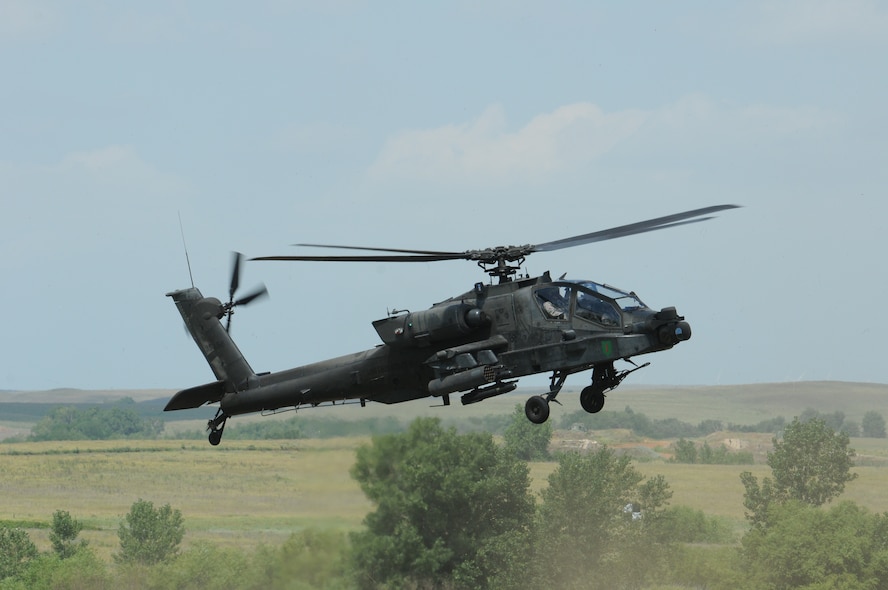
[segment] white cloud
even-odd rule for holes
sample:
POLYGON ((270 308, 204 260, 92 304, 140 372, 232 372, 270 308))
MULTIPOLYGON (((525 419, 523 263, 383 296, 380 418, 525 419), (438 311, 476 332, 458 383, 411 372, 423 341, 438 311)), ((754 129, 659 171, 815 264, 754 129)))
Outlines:
POLYGON ((760 158, 772 143, 784 141, 798 142, 836 132, 845 122, 840 114, 807 105, 785 107, 765 104, 732 105, 717 102, 704 95, 690 95, 650 111, 626 110, 609 113, 589 102, 569 104, 536 116, 517 131, 509 131, 503 107, 491 106, 475 120, 428 129, 400 131, 387 141, 369 171, 370 179, 377 181, 431 181, 442 184, 460 183, 510 185, 530 181, 552 181, 571 173, 586 174, 606 155, 630 156, 633 167, 642 168, 647 164, 655 168, 679 158, 706 157, 714 150, 760 158))
POLYGON ((500 105, 491 106, 474 121, 424 130, 403 131, 388 140, 370 170, 371 177, 378 179, 392 178, 491 181, 535 179, 571 166, 594 160, 634 133, 644 123, 647 113, 631 109, 608 114, 592 103, 574 103, 535 117, 517 131, 508 131, 504 110, 500 105))

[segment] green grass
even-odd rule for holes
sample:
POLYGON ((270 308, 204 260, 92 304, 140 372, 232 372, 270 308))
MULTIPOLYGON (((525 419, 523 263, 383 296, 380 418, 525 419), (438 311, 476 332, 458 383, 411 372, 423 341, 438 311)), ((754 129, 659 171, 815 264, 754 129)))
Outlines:
MULTIPOLYGON (((317 441, 255 442, 227 441, 223 447, 213 448, 201 441, 127 441, 129 452, 121 452, 122 445, 114 441, 0 445, 0 495, 4 499, 0 508, 0 520, 10 523, 22 522, 29 529, 34 521, 50 521, 54 510, 67 510, 89 529, 82 534, 105 555, 117 547, 116 527, 135 501, 141 498, 159 505, 168 503, 182 511, 188 533, 185 541, 208 540, 221 545, 254 546, 261 542, 281 542, 293 532, 307 527, 345 529, 356 529, 371 506, 349 474, 359 439, 317 441)), ((48 532, 35 531, 35 542, 39 542, 48 532)))
MULTIPOLYGON (((107 560, 118 547, 117 530, 121 519, 139 498, 181 509, 186 523, 185 545, 205 540, 221 546, 249 549, 260 544, 280 544, 294 532, 307 528, 356 530, 372 506, 349 474, 356 448, 370 439, 364 438, 283 441, 224 441, 220 447, 211 447, 204 441, 103 441, 0 444, 0 524, 25 527, 42 550, 49 550, 48 529, 54 510, 66 510, 86 525, 82 536, 107 560)), ((644 476, 663 474, 674 493, 671 504, 687 506, 731 521, 739 532, 744 528, 742 471, 749 470, 759 477, 770 475, 766 465, 736 466, 671 464, 661 460, 634 463, 644 476)), ((857 502, 874 512, 888 512, 888 467, 856 467, 859 478, 849 484, 842 498, 857 502)), ((542 490, 556 463, 531 463, 530 468, 534 493, 542 490)), ((888 441, 870 442, 869 452, 888 453, 888 441)), ((636 441, 649 445, 668 446, 668 442, 636 441)))
MULTIPOLYGON (((225 440, 220 447, 211 447, 205 440, 97 441, 0 444, 0 526, 23 526, 42 550, 49 550, 48 529, 54 510, 66 510, 86 525, 82 534, 105 560, 118 548, 117 527, 134 502, 140 498, 182 510, 187 532, 184 545, 201 541, 248 550, 262 543, 279 545, 292 533, 308 527, 355 531, 372 507, 349 474, 356 448, 368 438, 342 438, 317 440, 267 441, 225 440)), ((653 419, 675 418, 695 425, 706 418, 750 425, 781 414, 789 419, 810 407, 822 412, 843 411, 849 419, 859 420, 866 411, 884 407, 888 386, 840 383, 772 384, 768 385, 685 388, 622 388, 608 396, 608 409, 620 411, 627 405, 653 419)), ((671 505, 683 505, 730 520, 740 532, 745 525, 739 474, 746 469, 761 477, 770 473, 761 462, 770 446, 771 435, 719 433, 706 438, 710 445, 735 437, 747 443, 760 463, 752 466, 680 465, 657 460, 635 464, 644 475, 663 474, 674 492, 671 505)), ((524 391, 469 406, 431 407, 432 399, 391 406, 376 404, 320 408, 299 416, 326 416, 348 420, 395 415, 406 423, 419 416, 440 416, 446 425, 494 414, 511 414, 516 404, 523 404, 530 393, 524 391)), ((875 512, 888 512, 888 439, 852 439, 860 459, 859 478, 849 484, 842 498, 854 501, 875 512)), ((671 441, 647 441, 622 430, 588 433, 559 433, 560 438, 593 438, 613 446, 645 447, 663 455, 668 452, 671 441)), ((578 408, 576 390, 565 390, 559 398, 565 406, 552 405, 552 420, 578 408)), ((555 463, 532 463, 533 491, 542 490, 555 463)), ((274 417, 247 416, 234 418, 227 428, 236 428, 239 422, 290 418, 293 412, 274 417)), ((94 400, 101 395, 95 392, 65 392, 66 396, 94 400)), ((205 419, 175 426, 204 429, 205 419)), ((130 392, 109 392, 109 396, 143 398, 130 392)), ((214 409, 204 408, 208 418, 214 409)), ((46 403, 49 391, 39 400, 46 403)))

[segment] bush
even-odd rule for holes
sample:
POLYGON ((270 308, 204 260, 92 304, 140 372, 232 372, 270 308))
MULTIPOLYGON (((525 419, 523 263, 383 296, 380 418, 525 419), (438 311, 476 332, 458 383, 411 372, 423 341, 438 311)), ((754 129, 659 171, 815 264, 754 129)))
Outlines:
POLYGON ((661 539, 684 543, 729 544, 734 541, 733 527, 729 521, 723 518, 707 516, 704 512, 684 506, 675 506, 665 510, 655 527, 655 532, 661 539))
POLYGON ((119 587, 113 580, 106 565, 89 549, 82 545, 77 547, 74 553, 65 559, 61 559, 56 553, 43 554, 31 561, 18 578, 17 585, 9 588, 33 590, 62 590, 69 589, 112 590, 119 587))
POLYGON ((875 411, 869 411, 865 413, 861 423, 862 433, 863 437, 876 438, 886 438, 886 422, 884 417, 879 413, 875 411))
POLYGON ((87 541, 82 541, 78 546, 76 539, 83 527, 82 523, 72 518, 70 514, 66 511, 57 510, 53 515, 53 520, 49 538, 52 544, 53 549, 60 559, 65 559, 73 556, 77 551, 79 546, 85 546, 87 541))
POLYGON ((673 545, 669 557, 669 568, 668 579, 678 588, 698 588, 710 590, 736 590, 750 587, 744 584, 748 576, 740 554, 734 546, 673 545))
POLYGON ((100 408, 79 409, 72 407, 57 407, 35 425, 29 438, 33 441, 66 440, 102 440, 128 438, 156 438, 163 429, 163 421, 143 419, 134 409, 112 408, 108 409, 100 408))
POLYGON ((743 538, 743 551, 750 577, 758 588, 885 588, 888 583, 888 515, 875 515, 851 502, 842 502, 826 511, 800 501, 789 501, 770 508, 768 528, 759 527, 751 529, 743 538))
POLYGON ((632 583, 642 587, 645 580, 659 564, 662 551, 655 532, 664 513, 663 508, 673 493, 661 475, 646 479, 633 466, 627 457, 617 457, 613 451, 605 447, 596 452, 587 454, 565 453, 559 457, 558 466, 548 477, 548 486, 541 491, 543 502, 538 513, 536 545, 544 551, 546 559, 534 562, 536 579, 532 587, 571 588, 611 588, 632 583), (637 555, 645 555, 643 562, 636 561, 637 555), (595 577, 589 578, 589 571, 595 571, 595 577))
POLYGON ((172 509, 168 503, 157 510, 151 502, 140 499, 133 504, 130 511, 121 523, 118 531, 121 547, 121 552, 113 557, 120 563, 139 563, 149 565, 164 561, 176 555, 180 543, 184 535, 184 527, 181 511, 172 509))
POLYGON ((698 452, 695 444, 691 441, 682 438, 672 444, 674 453, 672 458, 670 461, 675 463, 696 464, 698 460, 698 452))
POLYGON ((16 528, 0 528, 0 580, 9 577, 14 577, 20 574, 27 566, 30 561, 37 557, 38 553, 36 547, 24 530, 16 528))
POLYGON ((347 584, 347 557, 348 539, 344 533, 309 529, 292 535, 279 549, 260 549, 257 553, 255 559, 257 574, 255 588, 339 588, 352 587, 347 584), (302 585, 298 586, 294 585, 293 580, 299 580, 302 585))
POLYGON ((148 586, 153 590, 202 590, 210 588, 239 589, 237 588, 266 587, 273 588, 282 586, 259 586, 256 582, 256 573, 250 570, 250 557, 237 549, 224 549, 205 542, 197 542, 175 558, 168 561, 158 563, 140 574, 140 567, 131 568, 126 572, 131 578, 144 577, 148 582, 148 586))
POLYGON ((676 463, 720 465, 749 465, 754 463, 754 455, 749 452, 730 452, 724 444, 714 449, 705 441, 700 449, 692 442, 682 438, 673 444, 674 454, 670 461, 676 463))
POLYGON ((511 417, 511 421, 504 434, 505 448, 521 460, 528 461, 546 460, 550 458, 548 448, 554 429, 549 421, 542 424, 534 424, 527 419, 523 406, 519 404, 516 405, 511 417))

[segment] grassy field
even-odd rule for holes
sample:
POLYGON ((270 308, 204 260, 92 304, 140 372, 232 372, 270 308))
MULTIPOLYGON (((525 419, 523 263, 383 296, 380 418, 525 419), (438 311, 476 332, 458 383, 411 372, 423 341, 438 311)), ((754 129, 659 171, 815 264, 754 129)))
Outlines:
MULTIPOLYGON (((220 545, 254 546, 262 542, 276 544, 305 527, 351 529, 358 527, 370 506, 349 473, 359 439, 338 440, 247 443, 229 440, 224 447, 211 448, 202 441, 167 441, 32 443, 0 445, 0 520, 8 522, 50 521, 54 510, 66 510, 86 525, 82 535, 105 557, 117 548, 117 526, 135 500, 144 499, 159 505, 168 503, 183 512, 187 530, 186 543, 204 539, 220 545)), ((31 530, 33 540, 46 549, 48 530, 31 530)))
MULTIPOLYGON (((228 439, 218 448, 202 440, 0 443, 0 522, 24 524, 40 549, 49 549, 47 527, 55 510, 66 510, 87 526, 82 534, 104 559, 118 548, 117 529, 122 518, 139 498, 180 509, 186 521, 186 545, 200 540, 248 549, 263 543, 277 545, 294 532, 308 527, 354 531, 372 507, 349 475, 356 448, 369 439, 356 437, 339 439, 247 442, 228 439)), ((608 397, 609 409, 620 411, 627 406, 654 419, 674 418, 694 424, 709 418, 749 425, 781 414, 789 419, 810 407, 824 413, 842 411, 850 419, 859 420, 867 410, 884 408, 888 385, 839 383, 812 383, 694 388, 622 388, 608 397)), ((748 470, 763 478, 770 471, 760 461, 770 447, 771 435, 719 433, 706 438, 711 446, 732 439, 754 453, 760 462, 752 466, 709 466, 670 464, 661 459, 635 463, 643 475, 663 474, 674 492, 672 504, 688 506, 732 521, 739 532, 744 526, 740 472, 748 470)), ((406 423, 419 416, 439 416, 448 424, 492 414, 509 414, 531 394, 527 390, 470 406, 432 407, 425 400, 394 406, 377 405, 321 408, 299 416, 325 416, 350 419, 395 415, 406 423)), ((888 439, 851 439, 859 455, 858 478, 849 484, 842 498, 854 501, 875 512, 888 512, 888 439)), ((584 433, 559 432, 559 440, 578 438, 581 448, 588 437, 617 448, 645 450, 651 458, 668 454, 670 441, 644 441, 624 431, 584 433)), ((165 392, 82 392, 68 390, 35 396, 41 403, 109 399, 149 399, 165 392)), ((555 463, 532 463, 533 490, 542 490, 555 463)), ((552 420, 577 409, 576 392, 565 390, 559 398, 566 405, 553 407, 552 420)), ((291 412, 277 417, 236 417, 227 428, 254 420, 270 420, 294 417, 291 412)), ((205 422, 177 423, 167 430, 202 429, 205 422)), ((0 392, 0 401, 30 399, 26 393, 0 392)), ((25 430, 29 425, 13 421, 0 423, 8 430, 25 430)))
MULTIPOLYGON (((54 510, 66 510, 87 526, 82 534, 103 557, 109 559, 118 546, 117 527, 133 502, 141 498, 159 505, 168 503, 182 511, 187 529, 185 545, 204 539, 220 546, 234 546, 249 549, 263 543, 277 546, 293 532, 308 528, 355 530, 372 507, 349 474, 356 448, 368 439, 344 438, 340 439, 259 442, 229 441, 214 449, 202 441, 121 441, 0 444, 0 521, 24 524, 40 549, 49 549, 48 530, 34 523, 49 523, 54 510)), ((709 466, 672 464, 661 460, 635 463, 645 476, 663 474, 674 492, 672 505, 685 505, 731 521, 739 532, 744 526, 740 473, 747 469, 761 477, 769 474, 766 466, 709 466)), ((849 485, 844 496, 876 512, 888 512, 888 467, 856 467, 859 478, 849 485)), ((543 489, 555 463, 531 463, 534 492, 543 489)), ((668 441, 647 442, 651 445, 668 446, 668 441)))

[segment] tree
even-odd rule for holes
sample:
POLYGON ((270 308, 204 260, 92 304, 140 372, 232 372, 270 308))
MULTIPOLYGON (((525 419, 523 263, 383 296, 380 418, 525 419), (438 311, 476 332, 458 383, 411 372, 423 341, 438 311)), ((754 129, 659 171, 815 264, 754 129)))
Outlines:
POLYGON ((873 411, 867 411, 864 415, 861 424, 863 436, 871 438, 886 438, 886 422, 884 417, 879 412, 873 411))
POLYGON ((851 473, 855 451, 849 447, 849 436, 842 432, 837 432, 820 419, 813 419, 804 423, 796 419, 786 427, 782 441, 774 440, 774 450, 768 454, 767 462, 774 474, 774 486, 777 493, 816 506, 822 505, 843 492, 846 483, 856 478, 857 474, 851 473))
POLYGON ((778 500, 771 478, 765 477, 760 487, 758 480, 751 472, 745 471, 739 476, 745 489, 744 498, 745 515, 754 528, 765 528, 768 523, 768 517, 771 503, 778 500))
POLYGON ((865 509, 851 502, 842 502, 826 511, 795 500, 773 507, 768 528, 753 528, 741 539, 751 588, 823 588, 864 589, 888 587, 888 515, 872 515, 865 509))
POLYGON ((523 556, 533 518, 534 500, 529 491, 528 466, 513 454, 496 445, 490 435, 481 433, 458 435, 453 428, 444 430, 437 419, 421 418, 413 422, 405 433, 374 437, 371 444, 359 448, 352 474, 376 508, 365 517, 366 530, 352 535, 352 558, 360 588, 409 586, 415 588, 487 588, 495 583, 504 588, 513 584, 507 578, 510 572, 521 572, 514 562, 523 556))
POLYGON ((524 407, 518 404, 513 411, 510 423, 503 434, 506 448, 524 461, 546 460, 550 457, 548 447, 552 437, 553 429, 551 422, 545 422, 541 424, 534 424, 526 418, 524 407))
POLYGON ((539 516, 537 545, 544 550, 546 558, 538 563, 536 587, 581 588, 612 588, 633 576, 638 584, 656 560, 655 530, 664 506, 673 493, 661 475, 647 480, 633 467, 628 457, 617 457, 612 450, 605 447, 596 452, 588 454, 568 453, 559 457, 558 466, 548 479, 548 487, 543 490, 539 516), (645 555, 644 563, 634 561, 638 555, 645 555))
POLYGON ((36 441, 51 440, 99 440, 139 436, 147 438, 155 438, 163 429, 163 422, 159 420, 143 420, 133 408, 89 408, 81 410, 73 407, 57 407, 51 411, 35 425, 29 438, 36 441))
POLYGON ((81 541, 79 544, 75 542, 83 527, 82 523, 73 518, 67 511, 57 510, 53 515, 53 520, 49 538, 56 553, 61 559, 66 559, 74 555, 79 547, 86 545, 86 541, 81 541))
POLYGON ((121 547, 120 553, 114 556, 115 560, 122 563, 140 563, 149 565, 161 562, 175 555, 184 535, 184 527, 181 513, 178 509, 174 510, 167 504, 157 509, 152 502, 139 499, 132 506, 130 511, 121 522, 118 531, 121 547))
POLYGON ((673 444, 674 452, 671 462, 681 463, 694 464, 698 462, 698 452, 696 446, 693 441, 691 441, 681 438, 673 444))
POLYGON ((253 560, 260 570, 252 580, 253 588, 297 588, 292 582, 298 580, 303 584, 299 588, 329 589, 338 587, 336 582, 346 579, 345 549, 348 545, 347 534, 339 531, 307 529, 293 534, 283 545, 272 547, 259 547, 253 560))
MULTIPOLYGON (((10 585, 8 590, 19 589, 51 589, 55 590, 70 589, 110 590, 122 587, 136 588, 136 586, 117 583, 110 574, 106 563, 89 549, 78 549, 70 558, 62 559, 53 552, 42 553, 37 557, 29 562, 27 568, 19 574, 16 580, 17 584, 10 585)), ((0 588, 5 590, 7 586, 0 584, 0 588)), ((150 587, 159 589, 158 585, 150 587)))
POLYGON ((720 431, 724 429, 724 425, 722 421, 713 419, 705 419, 698 424, 697 429, 702 435, 706 435, 714 433, 720 431))
POLYGON ((18 576, 27 566, 30 561, 37 557, 38 553, 36 547, 24 530, 17 528, 0 527, 0 581, 5 578, 18 576))
POLYGON ((822 419, 814 418, 804 423, 796 418, 785 428, 782 440, 773 439, 774 450, 768 453, 767 463, 771 467, 774 478, 764 478, 761 487, 756 477, 749 472, 743 472, 740 477, 745 489, 744 504, 747 510, 746 516, 755 527, 763 528, 769 525, 769 512, 772 506, 794 500, 813 506, 820 506, 841 494, 846 483, 856 478, 858 474, 850 472, 856 452, 849 447, 849 438, 846 433, 833 431, 822 419))
POLYGON ((861 426, 856 422, 848 420, 845 420, 840 430, 846 434, 850 437, 861 437, 861 426))

